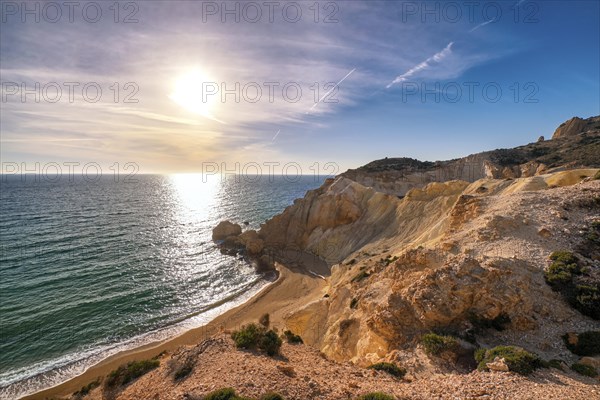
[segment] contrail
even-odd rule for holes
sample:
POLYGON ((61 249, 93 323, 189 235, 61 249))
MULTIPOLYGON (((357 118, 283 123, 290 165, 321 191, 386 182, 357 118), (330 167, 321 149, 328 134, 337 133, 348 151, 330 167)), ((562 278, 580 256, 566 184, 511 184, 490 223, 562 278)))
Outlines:
POLYGON ((281 130, 280 128, 272 139, 272 142, 274 142, 276 138, 277 138, 281 131, 281 130))
POLYGON ((311 111, 320 103, 336 88, 346 79, 357 69, 355 67, 334 86, 324 95, 319 99, 319 101, 314 104, 306 113, 307 114, 311 111))

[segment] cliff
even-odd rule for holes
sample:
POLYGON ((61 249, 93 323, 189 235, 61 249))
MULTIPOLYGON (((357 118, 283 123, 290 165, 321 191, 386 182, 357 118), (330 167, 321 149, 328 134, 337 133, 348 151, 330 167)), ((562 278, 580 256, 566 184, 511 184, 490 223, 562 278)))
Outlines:
POLYGON ((551 141, 540 141, 511 149, 501 149, 474 154, 456 160, 429 162, 423 162, 407 158, 390 158, 374 161, 359 168, 347 171, 341 175, 367 187, 371 187, 378 191, 397 196, 404 196, 410 189, 424 186, 432 182, 443 182, 451 180, 460 180, 471 182, 484 178, 495 179, 527 177, 535 176, 561 170, 585 167, 600 168, 600 116, 584 120, 576 117, 562 124, 555 132, 551 141))

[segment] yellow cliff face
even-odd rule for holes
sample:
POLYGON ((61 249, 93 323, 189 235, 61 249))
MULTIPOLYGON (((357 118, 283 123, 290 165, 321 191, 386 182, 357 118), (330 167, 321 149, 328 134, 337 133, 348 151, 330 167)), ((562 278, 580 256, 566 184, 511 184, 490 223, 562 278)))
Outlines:
POLYGON ((280 234, 290 237, 302 231, 302 239, 296 242, 312 253, 327 246, 332 268, 327 296, 285 316, 286 323, 332 359, 340 361, 350 360, 365 365, 384 358, 397 349, 414 348, 416 338, 422 333, 438 328, 468 329, 468 316, 490 319, 506 314, 510 319, 509 332, 517 337, 517 343, 541 352, 548 351, 549 336, 562 334, 566 322, 594 327, 598 325, 571 308, 544 281, 543 272, 551 251, 571 248, 580 228, 600 214, 576 204, 588 204, 600 195, 600 181, 590 179, 598 170, 584 169, 511 180, 482 179, 473 183, 454 181, 430 184, 421 189, 411 189, 403 199, 379 193, 343 177, 299 201, 282 215, 268 222, 264 229, 270 233, 277 229, 270 225, 280 220, 291 221, 280 234), (344 218, 332 211, 332 203, 352 212, 353 218, 344 218))

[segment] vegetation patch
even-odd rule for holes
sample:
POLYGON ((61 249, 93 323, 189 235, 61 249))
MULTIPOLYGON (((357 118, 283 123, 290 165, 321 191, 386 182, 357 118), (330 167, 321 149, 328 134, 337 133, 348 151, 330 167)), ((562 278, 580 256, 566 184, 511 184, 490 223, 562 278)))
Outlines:
POLYGON ((286 341, 291 344, 303 344, 304 342, 300 336, 296 334, 289 330, 283 332, 283 336, 284 336, 286 341))
POLYGON ((545 272, 545 277, 546 281, 555 291, 560 292, 570 305, 582 313, 595 319, 600 319, 600 280, 598 271, 593 271, 591 267, 582 268, 574 254, 566 251, 559 251, 551 254, 550 258, 553 262, 545 272))
POLYGON ((160 365, 160 361, 156 359, 149 359, 151 360, 132 361, 125 365, 122 365, 108 375, 106 381, 106 385, 109 387, 124 386, 156 368, 160 365))
POLYGON ((368 369, 372 369, 374 370, 387 372, 389 374, 396 377, 401 378, 407 373, 406 369, 399 367, 393 363, 383 362, 379 362, 368 367, 368 369))
POLYGON ((573 353, 582 356, 594 356, 600 354, 600 331, 587 331, 576 335, 575 340, 570 339, 574 336, 567 334, 563 335, 563 339, 567 348, 573 353))
POLYGON ((202 400, 243 400, 243 398, 238 396, 233 388, 224 388, 213 391, 202 398, 202 400))
POLYGON ((365 271, 361 271, 361 272, 357 274, 354 278, 352 278, 351 282, 359 282, 369 277, 370 275, 369 273, 365 271))
POLYGON ((598 372, 597 371, 594 367, 587 365, 579 363, 574 363, 571 367, 572 370, 582 375, 590 377, 594 377, 598 376, 598 372))
POLYGON ((356 309, 356 308, 358 304, 358 300, 357 298, 353 298, 350 303, 350 308, 352 309, 356 309))
POLYGON ((303 340, 302 339, 299 335, 295 334, 289 330, 285 330, 287 331, 284 331, 284 336, 287 342, 291 344, 303 344, 303 340))
POLYGON ((519 347, 513 346, 498 346, 484 351, 478 350, 475 355, 478 362, 478 370, 488 370, 486 363, 493 362, 496 357, 503 358, 510 371, 518 373, 522 375, 527 375, 531 373, 535 370, 543 366, 542 360, 535 354, 527 351, 519 347))
POLYGON ((182 380, 188 376, 192 371, 193 369, 193 365, 191 361, 192 360, 188 360, 187 359, 185 363, 175 370, 174 377, 175 380, 182 380))
POLYGON ((231 336, 234 341, 237 348, 248 349, 257 349, 265 353, 270 356, 274 356, 278 354, 282 343, 282 341, 274 330, 267 330, 263 325, 249 324, 242 327, 240 330, 233 332, 231 336))
POLYGON ((373 392, 361 396, 356 399, 357 400, 396 400, 395 397, 385 394, 381 392, 373 392))
POLYGON ((284 400, 284 397, 276 393, 266 393, 265 395, 261 396, 260 400, 284 400))
MULTIPOLYGON (((252 400, 252 399, 244 397, 238 395, 233 388, 224 388, 213 391, 200 399, 202 400, 252 400)), ((276 393, 267 393, 260 397, 260 400, 285 400, 284 397, 276 393)))
POLYGON ((458 341, 455 337, 446 335, 439 335, 435 333, 429 333, 424 335, 421 339, 421 343, 424 348, 426 353, 430 355, 439 355, 444 352, 447 351, 455 352, 459 347, 458 341))
POLYGON ((76 398, 81 398, 87 395, 94 389, 100 386, 100 382, 101 382, 100 378, 97 378, 97 379, 91 382, 84 386, 78 391, 74 392, 73 395, 76 398))

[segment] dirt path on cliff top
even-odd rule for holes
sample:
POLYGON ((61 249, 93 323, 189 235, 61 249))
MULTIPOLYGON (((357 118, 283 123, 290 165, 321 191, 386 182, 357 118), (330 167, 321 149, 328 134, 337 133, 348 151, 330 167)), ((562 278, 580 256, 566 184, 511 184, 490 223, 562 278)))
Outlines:
POLYGON ((318 263, 314 265, 307 265, 291 261, 288 267, 276 262, 276 268, 279 273, 278 278, 246 302, 226 312, 204 326, 190 330, 174 338, 161 342, 153 343, 131 350, 116 354, 93 366, 84 373, 57 386, 23 398, 24 399, 43 399, 61 396, 69 396, 74 392, 99 377, 104 377, 119 366, 133 360, 139 360, 151 358, 164 351, 171 352, 180 347, 196 344, 205 339, 221 331, 235 329, 244 324, 257 321, 265 312, 270 314, 271 326, 276 327, 281 331, 284 326, 282 317, 289 312, 322 297, 326 286, 326 280, 315 275, 315 271, 323 272, 323 266, 318 263))

